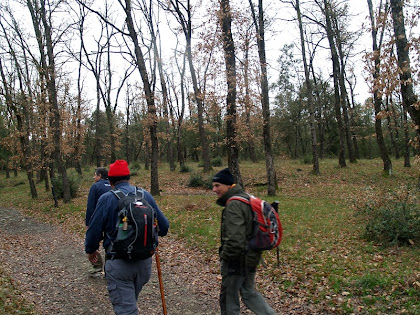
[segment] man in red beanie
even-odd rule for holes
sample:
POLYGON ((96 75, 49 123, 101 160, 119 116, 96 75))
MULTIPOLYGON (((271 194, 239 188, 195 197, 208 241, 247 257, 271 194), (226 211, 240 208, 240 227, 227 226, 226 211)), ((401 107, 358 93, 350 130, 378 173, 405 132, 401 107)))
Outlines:
MULTIPOLYGON (((137 301, 140 292, 142 288, 149 280, 151 273, 152 258, 140 259, 123 259, 111 257, 108 253, 105 265, 105 275, 110 299, 113 305, 115 314, 138 314, 137 301)), ((85 238, 85 250, 91 263, 96 262, 97 257, 96 253, 99 247, 99 243, 103 238, 103 245, 107 253, 112 241, 116 239, 116 227, 118 220, 118 198, 111 190, 102 195, 99 199, 94 213, 91 219, 85 238)), ((137 188, 129 184, 130 174, 128 163, 124 160, 117 160, 109 166, 108 178, 112 188, 117 189, 126 195, 129 194, 135 194, 137 188)), ((159 236, 164 236, 168 233, 169 222, 157 205, 152 195, 142 188, 144 200, 155 209, 159 228, 159 236)))
POLYGON ((221 263, 221 270, 222 280, 220 296, 220 306, 222 315, 236 315, 240 314, 240 307, 239 292, 244 303, 250 310, 259 315, 276 315, 274 311, 268 304, 260 293, 255 288, 255 282, 256 268, 261 258, 261 252, 248 249, 248 240, 252 233, 253 229, 253 222, 252 211, 249 205, 239 200, 232 200, 227 204, 227 200, 233 196, 240 196, 248 199, 249 197, 242 188, 236 184, 233 176, 227 167, 214 175, 212 180, 213 184, 213 190, 217 195, 217 204, 224 207, 222 214, 221 231, 221 245, 219 249, 219 255, 221 263))

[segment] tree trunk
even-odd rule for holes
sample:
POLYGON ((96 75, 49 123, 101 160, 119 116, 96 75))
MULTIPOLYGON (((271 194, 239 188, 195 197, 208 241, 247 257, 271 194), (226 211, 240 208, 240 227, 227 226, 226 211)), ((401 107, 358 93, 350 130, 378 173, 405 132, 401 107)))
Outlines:
MULTIPOLYGON (((204 166, 203 171, 208 172, 212 170, 210 159, 209 149, 207 137, 204 126, 203 111, 204 113, 203 94, 199 87, 194 65, 193 64, 192 50, 191 43, 192 36, 191 23, 191 18, 189 14, 187 32, 185 32, 187 48, 187 56, 189 64, 193 86, 194 92, 194 96, 197 103, 198 115, 198 120, 199 134, 201 142, 203 163, 204 166)), ((188 11, 190 8, 189 0, 188 0, 188 11)))
POLYGON ((263 0, 259 0, 259 8, 258 21, 256 16, 252 0, 249 0, 252 15, 255 27, 256 27, 258 51, 261 71, 261 82, 262 102, 263 124, 263 138, 265 155, 268 186, 268 190, 267 192, 269 196, 276 196, 277 184, 276 174, 272 152, 270 125, 269 91, 267 72, 267 65, 265 49, 264 24, 263 7, 263 0))
POLYGON ((254 137, 252 132, 251 123, 251 99, 250 95, 249 76, 249 48, 250 40, 248 36, 246 36, 245 41, 245 47, 244 74, 245 96, 244 107, 245 111, 246 121, 245 121, 248 133, 247 141, 249 153, 250 158, 253 163, 257 163, 258 161, 255 149, 254 137))
MULTIPOLYGON (((349 83, 350 89, 351 103, 349 99, 348 103, 350 106, 350 120, 351 126, 355 126, 354 118, 356 107, 354 99, 354 92, 352 84, 349 83)), ((350 128, 352 138, 355 156, 356 159, 359 159, 360 157, 358 145, 357 136, 352 127, 351 130, 350 128)))
MULTIPOLYGON (((63 183, 63 202, 67 203, 71 201, 70 187, 66 168, 61 153, 61 138, 62 134, 60 122, 60 113, 57 98, 55 64, 55 57, 53 49, 54 45, 52 40, 51 27, 47 18, 45 3, 45 0, 40 0, 41 5, 39 9, 45 37, 45 43, 42 42, 42 37, 37 36, 38 44, 41 55, 41 62, 46 80, 50 109, 52 113, 53 143, 53 155, 54 161, 61 176, 63 183), (47 50, 47 57, 44 53, 44 44, 47 50), (46 60, 48 56, 48 65, 46 60)), ((33 6, 30 0, 26 1, 31 12, 33 25, 36 32, 39 36, 41 34, 40 29, 41 25, 38 24, 33 6)))
POLYGON ((348 102, 347 91, 345 83, 345 58, 343 50, 343 46, 341 38, 341 31, 339 28, 338 23, 335 18, 335 32, 336 44, 339 57, 340 67, 339 81, 340 91, 340 98, 342 111, 342 115, 344 122, 345 136, 348 154, 349 159, 350 163, 357 163, 355 156, 353 148, 353 144, 351 138, 351 128, 349 116, 348 111, 348 102))
POLYGON ((175 164, 173 154, 173 148, 172 137, 170 129, 169 105, 169 101, 168 90, 166 84, 165 76, 164 74, 162 60, 159 53, 157 44, 157 40, 153 29, 152 20, 152 16, 149 16, 148 20, 151 24, 150 26, 152 38, 155 57, 158 67, 160 81, 162 89, 163 107, 163 112, 165 119, 166 146, 167 159, 170 167, 170 171, 175 171, 175 164))
POLYGON ((409 130, 408 123, 407 110, 405 109, 403 109, 403 119, 404 139, 404 167, 411 167, 410 158, 410 143, 409 130))
POLYGON ((398 142, 399 137, 398 126, 397 126, 395 117, 396 113, 394 107, 392 99, 392 96, 387 96, 385 102, 386 106, 385 107, 387 114, 386 119, 387 117, 387 124, 388 130, 390 137, 392 146, 395 156, 397 160, 400 158, 399 141, 398 142))
POLYGON ((106 96, 102 94, 103 103, 104 103, 106 112, 109 132, 109 138, 110 158, 113 163, 116 159, 116 147, 115 143, 116 134, 115 127, 116 123, 115 118, 115 112, 112 110, 111 99, 112 81, 113 73, 111 69, 111 58, 110 54, 111 46, 111 37, 108 24, 106 24, 106 31, 107 37, 106 48, 107 66, 106 70, 108 74, 107 77, 106 96))
POLYGON ((318 154, 317 146, 316 129, 314 108, 313 97, 313 91, 312 84, 310 78, 310 73, 306 58, 306 54, 304 34, 303 26, 300 8, 299 0, 296 0, 295 10, 296 10, 298 20, 300 35, 301 51, 304 68, 305 76, 305 83, 307 90, 307 95, 308 107, 310 115, 310 127, 312 150, 313 173, 317 175, 320 174, 318 154))
POLYGON ((319 159, 323 159, 324 154, 325 140, 325 124, 322 119, 322 115, 323 109, 320 93, 315 72, 313 65, 313 63, 311 60, 310 65, 310 70, 312 75, 312 79, 314 83, 315 89, 315 93, 316 99, 315 103, 320 105, 318 107, 314 114, 318 129, 319 134, 319 138, 318 143, 319 141, 318 157, 319 159))
POLYGON ((126 106, 126 120, 125 129, 124 140, 125 152, 126 160, 129 165, 130 162, 131 155, 130 144, 129 131, 130 113, 130 109, 131 103, 130 96, 129 94, 130 90, 128 87, 127 91, 126 106))
POLYGON ((207 135, 204 126, 204 94, 199 86, 195 68, 193 62, 191 42, 192 38, 192 30, 191 9, 190 0, 185 1, 188 3, 184 4, 179 0, 170 0, 168 5, 162 5, 168 10, 173 13, 179 22, 186 39, 186 53, 190 70, 192 83, 194 92, 194 98, 197 104, 198 123, 199 135, 202 149, 203 169, 204 173, 213 170, 210 162, 210 156, 207 135), (186 12, 186 17, 182 10, 183 8, 186 12))
POLYGON ((82 47, 80 47, 79 54, 78 76, 77 83, 77 96, 76 127, 76 135, 74 153, 75 164, 75 168, 78 174, 82 175, 81 162, 80 164, 81 159, 82 149, 82 128, 81 124, 82 106, 82 81, 81 77, 82 67, 82 47))
POLYGON ((418 99, 413 89, 413 82, 411 73, 409 52, 405 28, 403 8, 403 0, 392 0, 390 1, 392 12, 393 24, 397 50, 398 60, 398 65, 400 69, 400 76, 401 92, 403 101, 403 105, 410 115, 416 126, 415 128, 417 135, 417 150, 419 150, 420 142, 420 107, 418 103, 418 99))
POLYGON ((386 174, 392 175, 392 165, 385 142, 383 137, 382 128, 381 118, 382 106, 382 100, 378 89, 376 80, 379 78, 380 70, 380 46, 377 41, 377 31, 376 24, 374 18, 373 12, 373 8, 371 0, 367 0, 369 8, 372 30, 373 51, 374 55, 374 61, 375 67, 373 75, 374 81, 373 91, 374 97, 375 121, 375 129, 377 142, 381 157, 383 161, 383 169, 386 174))
POLYGON ((228 158, 228 166, 232 173, 237 183, 243 187, 243 184, 239 166, 239 152, 237 142, 237 136, 236 123, 237 119, 236 104, 236 97, 237 93, 236 86, 236 73, 235 50, 231 27, 231 14, 229 0, 220 0, 220 9, 221 13, 220 18, 220 22, 222 29, 222 36, 226 69, 227 91, 227 99, 226 97, 227 105, 226 121, 228 158))
POLYGON ((140 73, 142 80, 146 97, 146 101, 148 106, 148 114, 150 122, 149 130, 151 142, 151 189, 150 191, 152 195, 160 195, 158 176, 158 155, 157 122, 157 118, 156 109, 154 101, 154 94, 151 87, 143 54, 140 48, 131 13, 131 0, 125 0, 125 5, 126 21, 129 32, 134 45, 137 67, 140 73))
MULTIPOLYGON (((101 151, 100 139, 99 130, 100 108, 100 82, 99 77, 96 77, 96 98, 95 125, 94 155, 96 163, 96 167, 101 167, 101 162, 102 158, 101 151)), ((112 163, 115 161, 111 161, 112 163)))
POLYGON ((328 0, 324 0, 325 15, 326 21, 326 30, 331 52, 331 55, 333 66, 334 94, 335 98, 335 114, 337 122, 339 135, 339 167, 346 167, 345 154, 345 132, 342 120, 341 109, 341 103, 339 82, 340 72, 340 66, 339 59, 336 46, 334 39, 334 35, 333 31, 331 18, 332 14, 330 6, 328 0))
POLYGON ((185 98, 185 83, 186 59, 186 51, 183 55, 183 63, 181 69, 178 67, 180 74, 180 79, 181 101, 181 112, 178 112, 178 120, 176 130, 177 148, 177 152, 178 160, 181 170, 184 166, 185 164, 184 153, 183 155, 182 136, 182 127, 185 110, 186 103, 185 98))

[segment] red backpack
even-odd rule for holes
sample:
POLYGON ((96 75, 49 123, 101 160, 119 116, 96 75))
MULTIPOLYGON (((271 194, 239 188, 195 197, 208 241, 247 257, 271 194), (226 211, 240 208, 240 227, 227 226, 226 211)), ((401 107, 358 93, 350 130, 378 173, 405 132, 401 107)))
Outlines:
POLYGON ((249 195, 249 199, 241 196, 233 196, 227 200, 226 204, 232 200, 238 200, 250 205, 253 216, 253 232, 248 243, 250 249, 257 250, 269 250, 277 247, 281 243, 283 231, 282 225, 276 210, 271 204, 252 195, 249 195))

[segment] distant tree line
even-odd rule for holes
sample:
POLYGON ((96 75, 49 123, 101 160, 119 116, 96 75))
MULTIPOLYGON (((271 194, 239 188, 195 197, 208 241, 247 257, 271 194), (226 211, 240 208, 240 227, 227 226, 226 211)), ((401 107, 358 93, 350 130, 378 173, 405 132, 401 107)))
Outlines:
POLYGON ((295 42, 285 45, 278 53, 277 65, 267 64, 267 33, 285 26, 274 21, 262 0, 239 4, 234 1, 221 0, 218 7, 188 0, 161 0, 154 2, 128 0, 93 3, 84 0, 64 1, 27 0, 11 1, 0 5, 0 166, 9 177, 11 171, 22 169, 26 172, 32 197, 37 198, 37 182, 44 182, 46 190, 52 190, 56 206, 58 201, 51 184, 58 176, 62 182, 64 203, 71 199, 67 170, 72 167, 81 174, 84 166, 103 166, 121 158, 151 170, 151 193, 159 194, 158 163, 168 163, 172 172, 182 168, 189 161, 200 162, 204 172, 211 172, 213 159, 226 158, 237 180, 241 183, 240 160, 265 161, 267 172, 267 193, 275 196, 277 183, 274 161, 276 157, 288 157, 312 164, 314 174, 320 174, 319 159, 337 158, 339 167, 346 167, 346 160, 356 164, 357 159, 381 157, 386 174, 392 174, 391 157, 404 159, 404 166, 410 167, 410 157, 418 153, 420 119, 418 97, 414 88, 419 78, 418 57, 420 40, 408 30, 417 27, 419 10, 408 1, 382 1, 377 4, 367 0, 366 7, 370 27, 364 30, 372 35, 372 50, 364 53, 364 59, 354 51, 362 33, 350 31, 349 1, 317 0, 302 5, 299 0, 279 1, 296 14, 291 19, 299 32, 295 42), (362 104, 355 101, 356 84, 369 84, 373 94, 362 104), (357 82, 354 72, 355 63, 363 63, 369 76, 367 82, 357 82), (269 83, 268 67, 275 67, 279 76, 269 83), (320 67, 320 52, 328 52, 327 66, 320 67), (174 41, 169 50, 169 37, 174 41))

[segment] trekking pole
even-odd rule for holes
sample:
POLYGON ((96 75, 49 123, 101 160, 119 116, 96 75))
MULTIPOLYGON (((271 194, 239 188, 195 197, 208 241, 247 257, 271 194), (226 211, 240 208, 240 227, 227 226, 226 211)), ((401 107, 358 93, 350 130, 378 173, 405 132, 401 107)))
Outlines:
POLYGON ((162 302, 163 312, 164 315, 167 315, 166 305, 165 301, 163 285, 161 270, 160 263, 160 259, 158 251, 158 248, 156 248, 155 254, 156 258, 156 262, 158 275, 160 290, 162 302))

